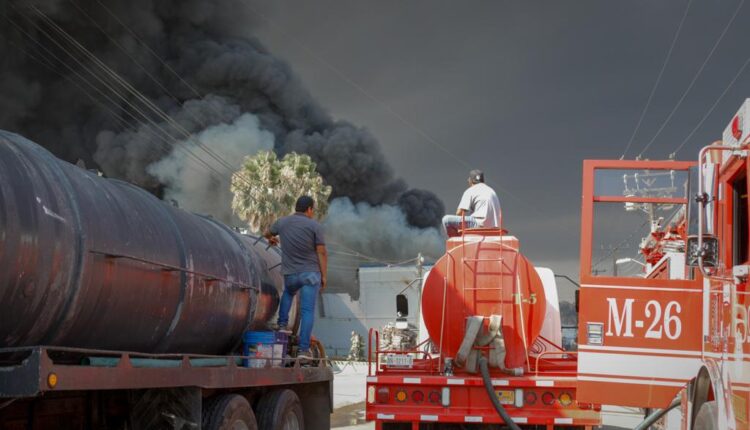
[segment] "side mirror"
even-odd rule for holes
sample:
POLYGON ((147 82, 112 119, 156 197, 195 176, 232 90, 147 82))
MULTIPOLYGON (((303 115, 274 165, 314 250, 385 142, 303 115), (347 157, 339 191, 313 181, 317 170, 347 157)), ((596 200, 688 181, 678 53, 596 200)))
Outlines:
POLYGON ((403 318, 407 317, 409 313, 408 306, 408 300, 405 294, 398 294, 396 297, 396 302, 397 318, 403 318))
POLYGON ((704 267, 716 267, 718 263, 718 238, 713 236, 705 235, 703 236, 702 250, 698 248, 698 236, 689 236, 687 241, 686 252, 686 265, 692 267, 697 267, 699 262, 699 256, 702 255, 704 267))

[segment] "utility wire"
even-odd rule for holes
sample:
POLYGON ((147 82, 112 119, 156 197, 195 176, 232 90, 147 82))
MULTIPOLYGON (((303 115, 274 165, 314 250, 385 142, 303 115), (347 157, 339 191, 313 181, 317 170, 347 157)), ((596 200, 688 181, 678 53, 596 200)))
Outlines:
MULTIPOLYGON (((126 50, 124 46, 106 32, 104 28, 89 14, 83 9, 73 0, 68 1, 96 26, 99 31, 103 34, 129 58, 150 79, 166 94, 173 100, 179 104, 182 103, 176 96, 130 53, 126 50)), ((198 147, 218 162, 223 167, 227 169, 230 173, 234 173, 234 167, 228 162, 207 146, 198 141, 198 147)), ((187 110, 188 115, 205 128, 208 126, 205 122, 191 111, 187 110)), ((221 113, 211 105, 217 112, 221 117, 221 113)))
MULTIPOLYGON (((45 52, 49 59, 50 56, 76 77, 84 84, 88 85, 92 90, 108 101, 137 123, 141 125, 141 121, 136 117, 134 113, 126 109, 109 95, 93 84, 85 77, 42 44, 15 22, 6 15, 5 17, 7 21, 38 46, 44 52, 39 52, 43 57, 45 52)), ((167 154, 172 150, 172 146, 167 139, 172 139, 168 133, 156 125, 155 127, 144 127, 143 129, 148 131, 166 144, 166 149, 165 154, 167 154), (161 134, 157 133, 158 130, 161 134)), ((42 33, 49 38, 51 37, 48 33, 36 25, 27 16, 21 15, 28 20, 42 33)), ((132 105, 125 100, 125 104, 138 114, 145 115, 137 107, 132 105)), ((103 83, 105 87, 121 98, 121 96, 117 91, 107 84, 103 83)), ((82 68, 97 79, 97 76, 79 62, 82 68)), ((93 99, 91 92, 83 89, 83 92, 93 99)), ((75 82, 72 78, 68 77, 71 82, 75 82)), ((71 55, 67 50, 66 54, 71 55)), ((80 88, 80 84, 76 85, 80 88)))
MULTIPOLYGON (((342 71, 319 55, 300 40, 290 34, 261 12, 251 8, 251 10, 287 38, 295 43, 299 46, 311 57, 325 66, 346 83, 359 92, 372 102, 414 131, 426 141, 436 147, 463 166, 468 170, 476 167, 471 165, 465 160, 457 156, 444 145, 439 142, 429 134, 395 110, 388 104, 368 91, 361 85, 355 81, 342 71)), ((500 185, 495 181, 487 180, 487 182, 493 185, 499 190, 538 213, 542 212, 522 199, 500 185)))
MULTIPOLYGON (((84 64, 72 53, 32 19, 25 15, 11 3, 9 3, 11 7, 34 26, 39 32, 45 36, 61 50, 73 59, 80 68, 90 74, 102 85, 116 96, 124 103, 153 126, 154 132, 161 132, 160 138, 167 142, 171 140, 175 141, 174 137, 165 131, 137 106, 131 102, 116 88, 102 78, 84 64)), ((72 73, 85 82, 98 93, 121 109, 137 122, 140 122, 133 113, 125 109, 118 103, 90 82, 77 71, 26 32, 17 24, 6 15, 6 19, 13 25, 59 62, 72 73)), ((200 162, 205 163, 198 157, 186 148, 182 148, 192 155, 200 162)), ((209 168, 212 166, 205 164, 209 168)))
MULTIPOLYGON (((206 149, 204 145, 180 124, 115 72, 47 16, 40 10, 34 6, 29 6, 43 18, 48 25, 103 71, 104 75, 113 81, 146 106, 150 110, 181 134, 188 140, 192 141, 211 156, 211 151, 206 149)), ((231 183, 232 179, 231 173, 233 169, 229 168, 230 175, 228 176, 218 171, 211 165, 188 148, 178 142, 170 135, 178 147, 191 155, 219 178, 231 183)), ((151 118, 140 110, 115 88, 105 82, 98 76, 89 70, 100 82, 118 95, 125 102, 135 109, 150 123, 155 127, 160 127, 151 118)), ((65 51, 85 69, 86 67, 65 48, 47 34, 50 39, 65 51)), ((251 185, 243 175, 237 175, 238 179, 251 185)), ((215 160, 221 164, 222 160, 214 156, 215 160)))
POLYGON ((104 10, 117 22, 134 37, 134 39, 147 49, 152 56, 156 59, 187 88, 191 90, 199 99, 204 97, 195 87, 190 84, 179 74, 164 60, 128 26, 100 0, 95 0, 100 6, 104 10))
POLYGON ((681 143, 676 148, 670 155, 670 158, 674 158, 677 154, 692 137, 712 113, 736 81, 743 73, 750 62, 750 57, 747 59, 731 81, 698 123, 681 143))
MULTIPOLYGON (((159 117, 161 118, 182 134, 189 139, 193 138, 191 133, 186 130, 178 123, 157 106, 149 99, 113 70, 101 61, 97 56, 92 53, 52 20, 34 5, 29 6, 38 13, 47 23, 51 27, 60 35, 75 47, 86 57, 90 60, 103 71, 105 75, 125 89, 126 92, 133 96, 159 117)), ((221 177, 224 175, 211 166, 201 159, 208 168, 221 177)), ((203 144, 198 143, 199 146, 203 144)))
POLYGON ((684 100, 691 90, 722 40, 731 26, 738 14, 744 4, 745 0, 741 0, 730 19, 725 26, 701 66, 680 98, 677 103, 659 128, 653 137, 641 151, 637 157, 641 157, 650 147, 655 141, 664 129, 681 105, 684 100))
POLYGON ((689 10, 693 0, 689 0, 681 20, 678 26, 662 66, 648 98, 641 113, 635 128, 620 158, 623 159, 631 146, 638 132, 658 87, 668 64, 675 46, 678 40, 684 23, 688 15, 689 10))

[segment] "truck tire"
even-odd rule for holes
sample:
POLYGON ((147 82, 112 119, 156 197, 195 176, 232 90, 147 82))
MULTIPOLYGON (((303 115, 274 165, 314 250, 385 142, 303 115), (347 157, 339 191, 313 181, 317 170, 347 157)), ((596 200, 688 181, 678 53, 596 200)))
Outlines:
POLYGON ((718 425, 718 412, 717 401, 706 401, 702 404, 696 417, 695 423, 693 427, 694 430, 719 430, 718 425))
POLYGON ((299 399, 297 395, 294 391, 287 389, 278 389, 265 394, 260 400, 257 407, 259 430, 304 430, 304 419, 302 407, 299 399))
POLYGON ((243 396, 235 394, 227 394, 213 397, 204 403, 202 425, 202 430, 258 430, 258 427, 255 416, 249 403, 243 396))

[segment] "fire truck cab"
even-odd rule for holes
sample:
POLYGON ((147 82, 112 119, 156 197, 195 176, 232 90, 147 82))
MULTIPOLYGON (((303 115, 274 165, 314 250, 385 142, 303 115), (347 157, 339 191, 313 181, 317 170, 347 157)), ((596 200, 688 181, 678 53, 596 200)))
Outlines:
POLYGON ((750 369, 748 277, 748 137, 750 133, 750 102, 748 98, 731 121, 721 140, 703 148, 697 162, 661 161, 588 160, 584 162, 581 243, 578 393, 580 401, 651 408, 674 408, 666 417, 667 428, 696 429, 747 429, 750 400, 750 369))

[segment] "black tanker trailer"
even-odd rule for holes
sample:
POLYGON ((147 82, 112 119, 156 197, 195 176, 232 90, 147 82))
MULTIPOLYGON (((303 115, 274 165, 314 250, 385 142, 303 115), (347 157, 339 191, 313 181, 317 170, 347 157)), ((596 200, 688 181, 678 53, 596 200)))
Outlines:
POLYGON ((279 251, 257 237, 243 235, 212 219, 183 211, 126 182, 102 178, 98 174, 60 160, 41 147, 17 135, 0 130, 0 429, 256 429, 328 429, 332 402, 332 373, 321 347, 314 366, 301 366, 295 360, 273 355, 264 360, 242 357, 243 333, 263 333, 275 319, 282 287, 279 251))

